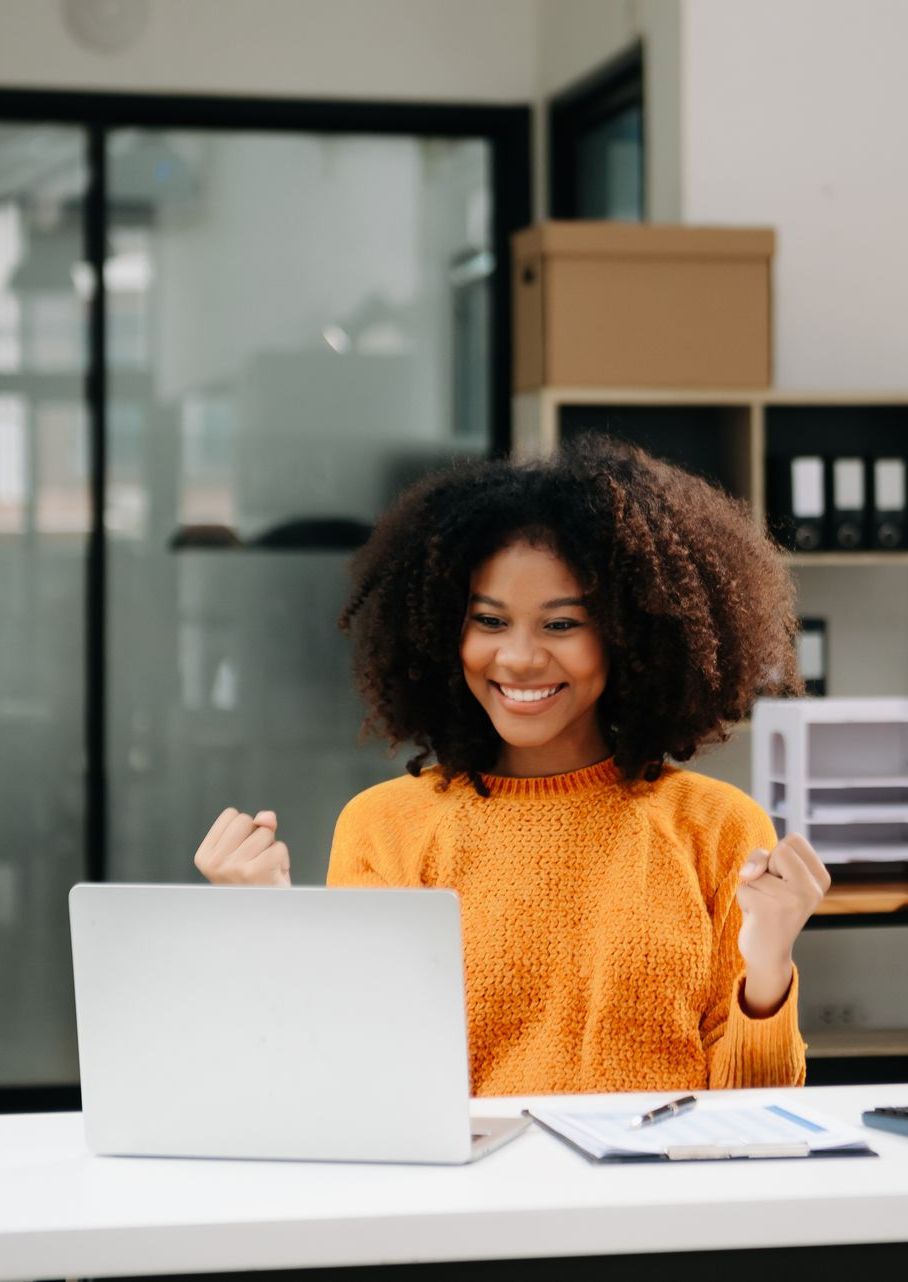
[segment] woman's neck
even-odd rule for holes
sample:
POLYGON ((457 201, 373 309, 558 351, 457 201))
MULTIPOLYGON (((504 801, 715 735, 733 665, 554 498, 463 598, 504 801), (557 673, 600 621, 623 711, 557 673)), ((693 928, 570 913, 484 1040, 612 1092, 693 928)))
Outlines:
POLYGON ((535 747, 525 747, 502 743, 496 766, 495 773, 504 777, 527 778, 565 774, 589 767, 603 761, 611 754, 602 736, 597 736, 594 740, 581 744, 546 744, 535 747))

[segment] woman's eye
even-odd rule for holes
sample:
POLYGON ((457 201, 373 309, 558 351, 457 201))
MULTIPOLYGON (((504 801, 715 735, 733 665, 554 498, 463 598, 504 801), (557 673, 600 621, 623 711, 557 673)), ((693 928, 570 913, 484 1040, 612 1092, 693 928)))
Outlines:
POLYGON ((480 614, 474 614, 472 617, 473 621, 481 626, 489 629, 496 630, 504 626, 504 621, 495 616, 491 616, 480 614))
POLYGON ((560 619, 551 621, 545 625, 547 630, 559 632, 565 632, 582 626, 581 621, 570 619, 560 619))

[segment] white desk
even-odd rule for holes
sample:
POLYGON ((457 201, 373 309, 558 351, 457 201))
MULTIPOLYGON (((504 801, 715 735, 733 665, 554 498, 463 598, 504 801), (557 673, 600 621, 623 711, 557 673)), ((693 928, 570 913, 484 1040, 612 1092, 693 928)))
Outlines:
MULTIPOLYGON (((612 1255, 854 1243, 903 1243, 899 1264, 908 1263, 908 1139, 879 1131, 866 1131, 880 1157, 597 1167, 536 1126, 481 1162, 458 1168, 97 1158, 85 1150, 80 1113, 0 1116, 0 1280, 62 1278, 326 1266, 612 1255)), ((809 1088, 803 1095, 815 1107, 857 1124, 861 1109, 878 1104, 908 1104, 908 1085, 809 1088)), ((483 1101, 477 1111, 517 1113, 526 1100, 483 1101)), ((608 1102, 640 1106, 662 1096, 610 1097, 608 1102)), ((772 1092, 736 1092, 760 1100, 772 1092)), ((567 1258, 557 1277, 570 1272, 567 1258)), ((590 1104, 604 1097, 581 1097, 590 1104)))

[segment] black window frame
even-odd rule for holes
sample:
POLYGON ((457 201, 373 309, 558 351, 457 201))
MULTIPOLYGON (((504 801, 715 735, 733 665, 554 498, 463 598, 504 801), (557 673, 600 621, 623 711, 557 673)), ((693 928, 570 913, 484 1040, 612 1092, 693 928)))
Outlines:
POLYGON ((587 77, 550 99, 548 109, 549 209, 552 219, 575 219, 579 217, 577 195, 578 182, 577 159, 579 141, 587 131, 605 123, 633 105, 640 106, 643 132, 640 179, 642 219, 647 218, 648 202, 646 177, 645 62, 645 43, 638 41, 587 77))

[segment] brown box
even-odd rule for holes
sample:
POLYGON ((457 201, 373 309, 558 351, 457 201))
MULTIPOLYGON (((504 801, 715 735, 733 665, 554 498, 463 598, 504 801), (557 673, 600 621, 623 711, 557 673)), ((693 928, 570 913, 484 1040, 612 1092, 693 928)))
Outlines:
POLYGON ((771 383, 771 267, 775 232, 764 228, 714 228, 593 221, 546 221, 512 236, 514 328, 514 391, 527 391, 544 385, 579 387, 761 388, 771 383))

